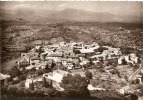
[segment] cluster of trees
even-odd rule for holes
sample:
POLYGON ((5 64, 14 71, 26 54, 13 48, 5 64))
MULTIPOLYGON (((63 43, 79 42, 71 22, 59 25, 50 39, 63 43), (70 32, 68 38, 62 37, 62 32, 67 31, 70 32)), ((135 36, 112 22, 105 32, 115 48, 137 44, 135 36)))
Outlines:
POLYGON ((139 84, 140 82, 140 80, 138 79, 134 79, 136 80, 132 80, 131 83, 134 84, 139 84))
POLYGON ((108 91, 110 90, 104 91, 100 91, 96 90, 94 91, 90 91, 92 97, 97 97, 97 99, 102 100, 129 100, 124 96, 115 91, 108 91))
POLYGON ((66 76, 64 76, 62 82, 61 87, 63 87, 65 89, 64 94, 65 96, 72 97, 90 97, 90 93, 88 89, 87 88, 89 83, 87 79, 88 78, 83 77, 78 74, 74 75, 69 74, 66 76))
POLYGON ((26 88, 25 86, 25 82, 23 81, 22 80, 19 84, 15 85, 11 85, 5 82, 5 85, 2 85, 1 88, 1 94, 4 95, 19 96, 23 96, 21 97, 26 96, 35 96, 37 97, 42 96, 46 96, 50 97, 55 96, 59 96, 60 94, 60 92, 59 92, 55 89, 52 87, 52 82, 51 84, 46 81, 45 77, 44 76, 42 83, 41 83, 37 84, 36 89, 35 86, 36 85, 33 81, 29 86, 29 88, 26 88), (42 87, 38 88, 38 84, 40 87, 40 84, 42 84, 42 87))
POLYGON ((40 97, 45 96, 51 97, 60 95, 60 92, 59 92, 53 88, 46 88, 44 87, 40 89, 36 89, 32 90, 27 88, 14 86, 15 85, 10 85, 8 86, 2 86, 1 89, 1 95, 5 95, 18 96, 22 97, 27 96, 32 96, 33 98, 33 96, 37 97, 42 96, 40 97))

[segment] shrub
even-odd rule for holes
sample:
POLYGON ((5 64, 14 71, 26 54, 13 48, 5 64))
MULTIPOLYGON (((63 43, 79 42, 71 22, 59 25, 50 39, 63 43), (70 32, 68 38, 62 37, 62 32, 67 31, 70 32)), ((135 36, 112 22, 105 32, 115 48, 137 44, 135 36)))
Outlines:
POLYGON ((21 89, 21 87, 19 88, 18 89, 16 92, 18 96, 24 96, 25 94, 24 90, 25 92, 25 88, 22 87, 21 89))
POLYGON ((8 87, 8 93, 11 95, 15 95, 17 90, 19 89, 15 86, 11 85, 9 86, 8 87))
POLYGON ((21 73, 19 69, 18 70, 17 66, 16 66, 12 68, 9 73, 12 78, 16 77, 17 76, 21 75, 21 73))
POLYGON ((26 80, 26 76, 24 75, 20 75, 19 78, 20 81, 26 80))
POLYGON ((138 96, 135 94, 131 94, 130 97, 131 100, 138 100, 138 96))
POLYGON ((138 79, 136 79, 135 82, 137 84, 139 84, 140 80, 138 79))
POLYGON ((42 69, 38 69, 36 72, 36 74, 41 75, 44 73, 42 69))
POLYGON ((86 78, 91 79, 92 79, 92 75, 93 76, 91 72, 90 71, 86 71, 85 74, 86 78))
POLYGON ((25 87, 25 83, 26 82, 22 81, 19 83, 19 87, 25 87))

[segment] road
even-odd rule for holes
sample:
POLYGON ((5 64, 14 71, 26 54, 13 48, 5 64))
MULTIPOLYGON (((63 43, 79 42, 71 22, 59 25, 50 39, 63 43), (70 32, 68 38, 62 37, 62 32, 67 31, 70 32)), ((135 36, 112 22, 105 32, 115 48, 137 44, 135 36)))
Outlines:
POLYGON ((140 64, 139 66, 139 70, 138 68, 131 76, 130 74, 129 80, 133 80, 137 74, 141 71, 142 67, 142 64, 140 64))

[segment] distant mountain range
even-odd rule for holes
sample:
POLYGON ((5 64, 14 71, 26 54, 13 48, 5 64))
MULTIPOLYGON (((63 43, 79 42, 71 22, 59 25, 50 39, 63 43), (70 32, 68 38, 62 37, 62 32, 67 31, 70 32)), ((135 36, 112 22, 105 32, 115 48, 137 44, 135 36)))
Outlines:
POLYGON ((141 22, 142 20, 141 16, 138 16, 134 14, 130 15, 116 15, 111 13, 105 12, 94 12, 82 10, 76 9, 72 9, 56 10, 42 10, 36 9, 38 10, 24 9, 19 9, 11 10, 5 9, 0 9, 0 20, 4 20, 3 19, 7 20, 11 19, 12 20, 17 18, 21 18, 25 20, 44 20, 49 21, 56 20, 67 21, 71 21, 88 22, 141 22))

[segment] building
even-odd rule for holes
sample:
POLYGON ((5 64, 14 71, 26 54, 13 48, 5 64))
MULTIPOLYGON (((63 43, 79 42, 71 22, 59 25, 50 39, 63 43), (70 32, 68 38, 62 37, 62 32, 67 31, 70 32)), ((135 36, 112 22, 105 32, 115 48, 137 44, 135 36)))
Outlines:
POLYGON ((79 64, 79 59, 78 55, 72 55, 68 56, 68 59, 72 59, 70 60, 73 61, 74 64, 79 64))
POLYGON ((66 63, 65 67, 70 70, 73 69, 74 66, 73 61, 66 61, 66 63))
POLYGON ((69 72, 58 69, 56 70, 52 71, 54 72, 43 74, 43 78, 44 77, 57 83, 61 83, 64 76, 67 76, 65 75, 69 74, 69 72))
POLYGON ((105 54, 98 54, 100 55, 95 55, 90 57, 92 60, 97 61, 102 61, 107 59, 107 55, 105 54))
POLYGON ((24 58, 21 58, 16 61, 18 65, 18 68, 22 67, 26 67, 26 66, 30 65, 30 59, 27 59, 26 57, 22 57, 24 58))
POLYGON ((60 60, 61 59, 63 55, 61 54, 49 54, 51 55, 47 55, 46 58, 47 59, 51 59, 56 62, 60 60))
POLYGON ((0 73, 0 84, 3 85, 5 80, 8 78, 10 78, 10 75, 8 75, 0 73))
POLYGON ((40 59, 41 60, 38 56, 37 58, 32 58, 30 61, 30 65, 37 65, 41 63, 40 59))
MULTIPOLYGON (((25 87, 28 88, 29 88, 31 83, 34 82, 32 83, 41 82, 44 80, 41 78, 34 79, 32 78, 30 79, 26 79, 25 83, 25 87)), ((35 89, 36 87, 36 85, 34 84, 35 89)))

